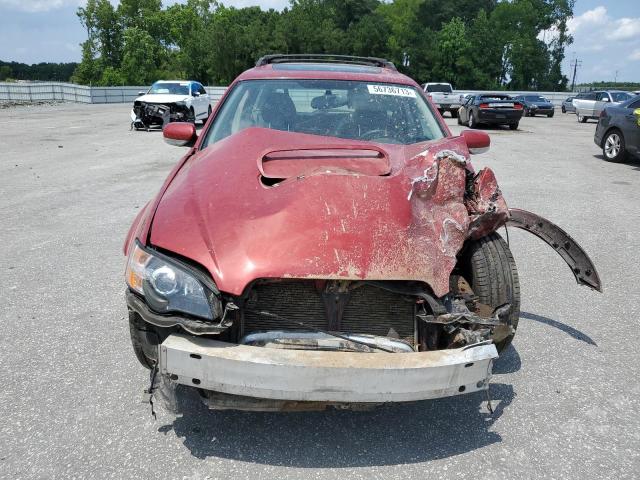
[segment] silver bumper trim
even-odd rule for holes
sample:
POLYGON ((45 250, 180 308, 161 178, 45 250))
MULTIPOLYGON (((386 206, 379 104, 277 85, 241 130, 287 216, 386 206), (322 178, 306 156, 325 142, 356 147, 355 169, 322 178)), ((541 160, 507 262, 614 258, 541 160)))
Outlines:
POLYGON ((457 349, 410 353, 363 353, 276 349, 232 344, 195 336, 172 334, 159 347, 159 366, 162 374, 169 375, 178 383, 224 393, 260 398, 300 401, 341 402, 401 402, 443 397, 487 389, 491 373, 492 362, 498 355, 494 344, 479 344, 457 349))

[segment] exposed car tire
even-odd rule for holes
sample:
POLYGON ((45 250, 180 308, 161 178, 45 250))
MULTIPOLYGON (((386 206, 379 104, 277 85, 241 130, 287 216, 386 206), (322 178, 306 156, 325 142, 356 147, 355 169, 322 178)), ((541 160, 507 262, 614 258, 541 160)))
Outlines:
POLYGON ((474 129, 478 126, 474 115, 472 111, 470 112, 469 113, 468 121, 467 123, 468 127, 474 129))
POLYGON ((456 118, 458 117, 458 113, 457 110, 450 110, 450 115, 451 113, 452 118, 456 118))
POLYGON ((554 116, 554 112, 552 111, 551 113, 547 114, 548 118, 552 118, 554 116))
POLYGON ((438 110, 440 114, 440 115, 444 117, 445 110, 443 109, 438 109, 438 110))
POLYGON ((586 123, 586 122, 588 119, 589 118, 580 114, 577 114, 577 119, 579 123, 586 123))
POLYGON ((510 124, 509 127, 512 130, 517 130, 519 126, 519 123, 512 123, 514 124, 510 124))
POLYGON ((133 311, 129 311, 129 322, 130 336, 134 352, 141 365, 148 369, 152 369, 157 359, 157 337, 148 325, 133 311), (150 339, 156 337, 155 342, 150 339))
POLYGON ((188 122, 196 124, 195 123, 196 121, 195 112, 192 106, 189 111, 189 116, 187 119, 188 122))
POLYGON ((208 112, 207 117, 203 119, 202 123, 204 126, 210 117, 212 113, 212 109, 210 105, 208 108, 208 112))
POLYGON ((500 354, 511 343, 518 325, 520 310, 520 289, 517 268, 513 257, 508 246, 499 234, 494 232, 469 244, 461 260, 464 277, 468 280, 473 291, 481 303, 496 308, 505 304, 510 304, 509 321, 514 330, 513 334, 496 343, 496 348, 500 354))
POLYGON ((617 163, 625 162, 627 159, 626 147, 624 137, 621 131, 616 129, 612 129, 607 133, 602 142, 603 155, 606 161, 617 163))
POLYGON ((565 114, 567 113, 566 110, 565 106, 562 106, 561 109, 562 113, 565 114))

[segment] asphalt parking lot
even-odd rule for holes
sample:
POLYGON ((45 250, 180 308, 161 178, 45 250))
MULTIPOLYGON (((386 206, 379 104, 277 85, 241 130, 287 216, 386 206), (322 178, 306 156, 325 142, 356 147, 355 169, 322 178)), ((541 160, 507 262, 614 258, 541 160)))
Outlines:
MULTIPOLYGON (((194 402, 183 417, 160 411, 156 421, 140 400, 149 375, 136 361, 130 344, 124 297, 122 242, 134 215, 155 192, 184 150, 164 144, 161 134, 129 131, 128 105, 58 105, 0 110, 0 297, 2 301, 0 347, 0 478, 282 478, 409 478, 504 479, 527 478, 637 478, 640 465, 640 349, 637 344, 640 312, 640 221, 640 163, 608 164, 592 141, 595 123, 579 124, 573 114, 522 119, 519 132, 491 128, 492 148, 488 153, 474 158, 475 165, 494 168, 508 205, 537 212, 563 227, 585 248, 597 266, 604 285, 603 295, 579 286, 559 256, 534 236, 510 230, 510 242, 519 270, 523 295, 521 323, 513 345, 495 365, 491 395, 496 413, 489 414, 482 394, 381 408, 372 412, 261 413, 209 412, 194 402)), ((455 132, 460 130, 454 119, 446 118, 455 132)))

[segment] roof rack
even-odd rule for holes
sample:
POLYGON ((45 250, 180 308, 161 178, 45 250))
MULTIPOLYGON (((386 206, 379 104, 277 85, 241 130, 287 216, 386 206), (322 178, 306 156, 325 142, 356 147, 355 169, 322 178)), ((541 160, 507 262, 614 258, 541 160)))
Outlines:
POLYGON ((283 63, 333 63, 363 65, 368 65, 396 70, 395 64, 385 59, 374 57, 365 57, 345 55, 321 54, 273 54, 261 57, 256 63, 256 67, 270 64, 283 63))

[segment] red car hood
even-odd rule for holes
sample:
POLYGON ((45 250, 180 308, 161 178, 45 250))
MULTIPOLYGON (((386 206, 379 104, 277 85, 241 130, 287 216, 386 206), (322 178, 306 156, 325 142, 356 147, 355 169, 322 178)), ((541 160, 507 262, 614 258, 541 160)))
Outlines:
POLYGON ((425 281, 439 297, 449 291, 449 276, 467 234, 469 217, 463 202, 465 183, 465 164, 458 155, 469 157, 464 139, 456 136, 409 146, 378 144, 250 127, 197 153, 187 161, 167 189, 159 204, 151 230, 151 244, 194 260, 208 269, 220 290, 237 296, 253 279, 270 278, 401 280, 425 281), (266 186, 262 176, 274 174, 291 177, 275 186, 266 186), (438 155, 444 149, 458 154, 438 155), (281 163, 265 165, 274 158, 281 163))

